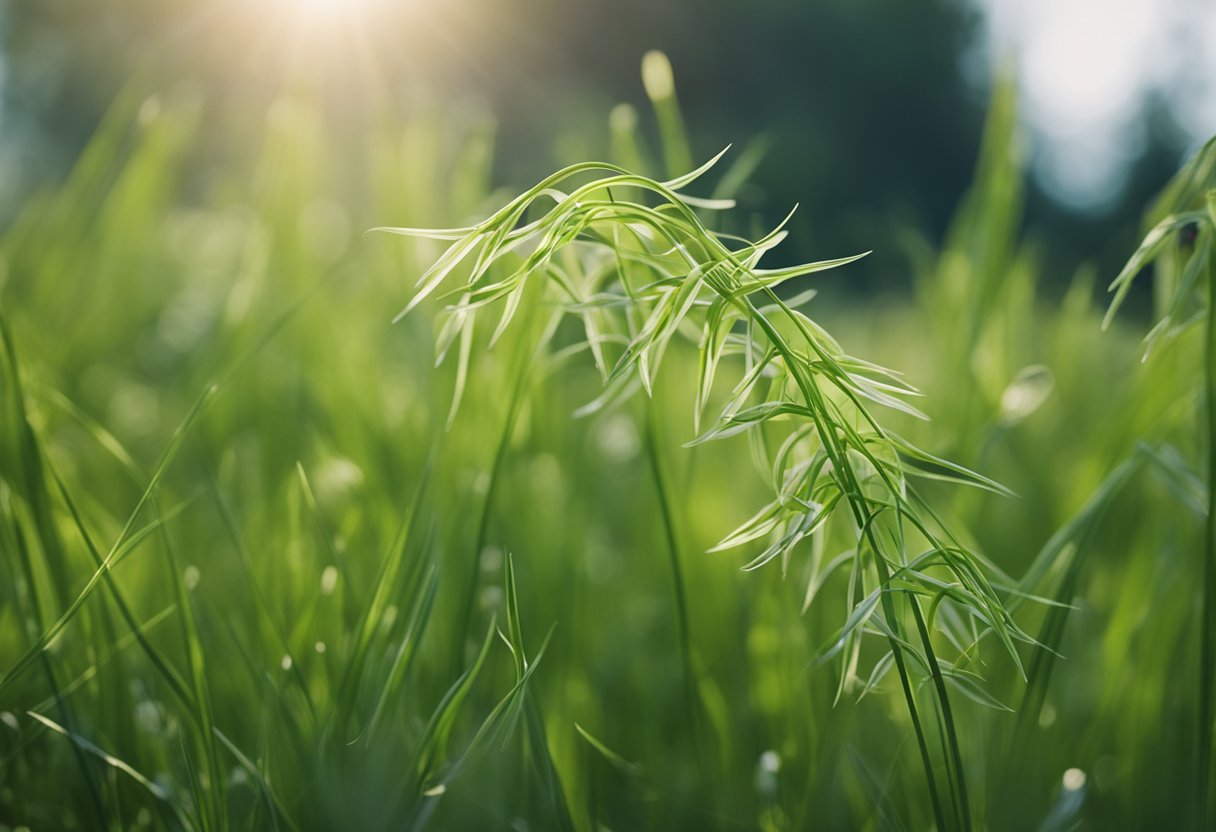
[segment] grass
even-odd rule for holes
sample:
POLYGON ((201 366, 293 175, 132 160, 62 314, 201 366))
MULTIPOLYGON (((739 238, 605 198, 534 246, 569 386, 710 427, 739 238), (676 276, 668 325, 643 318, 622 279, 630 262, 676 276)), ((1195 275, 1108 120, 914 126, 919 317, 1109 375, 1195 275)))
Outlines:
POLYGON ((1145 338, 1145 361, 1154 346, 1177 337, 1184 330, 1203 321, 1205 333, 1202 409, 1207 450, 1205 532, 1198 582, 1201 594, 1197 738, 1195 777, 1196 804, 1194 821, 1198 829, 1216 825, 1216 809, 1212 785, 1214 720, 1216 716, 1216 501, 1216 397, 1216 326, 1210 314, 1216 294, 1216 243, 1216 139, 1200 150, 1167 187, 1149 215, 1156 222, 1109 289, 1115 293, 1103 325, 1108 324, 1130 291, 1133 279, 1148 265, 1155 263, 1160 274, 1159 300, 1169 299, 1158 309, 1159 321, 1145 338), (1176 240, 1177 232, 1188 230, 1191 239, 1176 240), (1175 253, 1164 250, 1171 245, 1177 245, 1175 253))
POLYGON ((1023 239, 1015 91, 996 90, 975 181, 944 240, 874 240, 907 251, 910 294, 863 302, 840 292, 854 256, 769 268, 783 236, 728 206, 763 148, 747 146, 697 169, 668 63, 655 53, 643 68, 660 144, 646 140, 649 118, 618 107, 603 143, 608 162, 570 167, 514 197, 491 188, 488 126, 427 118, 341 131, 305 92, 280 100, 219 159, 200 152, 214 102, 128 90, 64 184, 33 199, 1 240, 0 315, 0 823, 13 828, 972 828, 1197 825, 1211 799, 1212 542, 1210 397, 1209 275, 1211 265, 1210 146, 1147 214, 1151 237, 1114 286, 1131 311, 1103 336, 1094 275, 1082 268, 1066 288, 1043 285, 1033 239, 1023 239), (1149 362, 1137 361, 1143 307, 1130 281, 1152 257, 1156 313, 1149 362), (383 223, 413 229, 404 237, 350 233, 383 223))

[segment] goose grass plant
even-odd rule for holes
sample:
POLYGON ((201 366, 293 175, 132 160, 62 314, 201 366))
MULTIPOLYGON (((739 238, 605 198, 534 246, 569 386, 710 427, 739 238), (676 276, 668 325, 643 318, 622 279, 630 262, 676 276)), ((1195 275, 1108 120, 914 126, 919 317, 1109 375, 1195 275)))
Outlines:
POLYGON ((813 570, 807 603, 825 576, 840 567, 848 570, 848 617, 820 651, 818 662, 842 657, 838 693, 870 690, 894 667, 899 676, 940 828, 970 828, 971 809, 948 686, 987 702, 976 668, 981 637, 993 633, 1019 667, 1016 643, 1034 643, 1013 620, 992 581, 1010 587, 1007 577, 941 525, 916 483, 921 478, 946 479, 1004 493, 993 480, 928 453, 883 427, 872 412, 875 404, 920 416, 907 399, 918 394, 896 373, 845 353, 836 340, 801 310, 809 295, 784 298, 775 290, 791 280, 853 262, 851 257, 774 269, 760 268, 761 257, 785 239, 784 223, 754 242, 708 230, 696 211, 730 208, 730 201, 701 199, 682 193, 721 159, 721 153, 688 174, 662 182, 607 163, 578 163, 548 177, 478 224, 454 229, 381 228, 391 233, 447 241, 448 248, 423 275, 403 315, 447 287, 437 352, 442 359, 458 337, 457 396, 468 376, 469 347, 478 320, 497 311, 491 346, 528 302, 554 305, 577 318, 606 392, 578 413, 592 414, 640 390, 652 396, 665 354, 679 336, 694 344, 699 352, 693 430, 712 401, 720 367, 739 368, 717 418, 686 444, 694 446, 748 432, 756 436, 767 457, 775 497, 744 524, 725 536, 713 550, 734 549, 763 539, 765 546, 744 568, 751 571, 776 560, 787 566, 796 548, 833 522, 849 524, 852 549, 813 570), (889 648, 863 680, 859 663, 866 634, 884 638, 889 648), (930 726, 939 726, 944 789, 930 747, 930 726), (916 693, 925 681, 932 685, 931 719, 927 721, 916 693), (945 642, 956 652, 953 659, 938 656, 945 642), (547 291, 526 294, 539 282, 547 291))

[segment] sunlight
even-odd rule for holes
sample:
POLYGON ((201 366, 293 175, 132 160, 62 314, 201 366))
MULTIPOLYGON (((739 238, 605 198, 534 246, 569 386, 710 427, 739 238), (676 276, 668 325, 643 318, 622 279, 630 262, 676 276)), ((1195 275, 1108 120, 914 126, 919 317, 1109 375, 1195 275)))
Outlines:
POLYGON ((402 8, 413 11, 412 4, 395 4, 387 0, 263 0, 265 15, 253 22, 263 45, 261 54, 271 61, 282 61, 284 83, 295 84, 330 85, 335 89, 358 90, 365 95, 373 95, 384 88, 383 74, 378 59, 379 52, 370 41, 373 32, 400 26, 402 8))
POLYGON ((293 5, 303 12, 317 16, 331 16, 350 12, 360 8, 366 7, 371 4, 372 0, 297 0, 293 5))
POLYGON ((383 0, 267 0, 270 6, 277 7, 278 12, 296 21, 310 27, 335 23, 341 20, 365 17, 377 7, 386 7, 390 4, 383 0))

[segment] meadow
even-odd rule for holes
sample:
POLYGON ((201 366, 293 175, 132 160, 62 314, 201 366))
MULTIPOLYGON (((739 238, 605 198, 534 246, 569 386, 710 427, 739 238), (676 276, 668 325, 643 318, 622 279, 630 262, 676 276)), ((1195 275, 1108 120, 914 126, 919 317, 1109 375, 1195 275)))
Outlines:
POLYGON ((995 89, 973 182, 940 244, 915 232, 872 242, 907 262, 896 292, 864 297, 847 289, 855 251, 824 251, 820 263, 766 267, 785 235, 731 206, 763 147, 748 141, 706 157, 681 116, 665 57, 647 56, 648 113, 622 105, 603 118, 610 158, 566 169, 521 195, 493 180, 494 125, 478 113, 426 113, 341 134, 306 93, 281 95, 260 122, 224 125, 226 141, 204 145, 212 104, 190 89, 156 93, 133 81, 65 180, 31 198, 0 240, 0 820, 4 829, 1086 829, 1210 827, 1216 577, 1211 487, 1216 346, 1208 312, 1216 268, 1216 145, 1209 143, 1145 211, 1144 238, 1121 241, 1131 261, 1123 274, 1048 275, 1022 227, 1024 164, 1011 85, 995 89))

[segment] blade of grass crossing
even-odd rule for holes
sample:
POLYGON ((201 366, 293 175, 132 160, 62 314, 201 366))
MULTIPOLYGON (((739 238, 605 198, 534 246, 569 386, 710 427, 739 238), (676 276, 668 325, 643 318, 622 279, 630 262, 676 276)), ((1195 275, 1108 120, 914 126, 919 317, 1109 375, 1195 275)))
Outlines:
MULTIPOLYGON (((99 824, 104 825, 109 816, 104 807, 101 795, 101 788, 93 771, 80 748, 74 745, 73 753, 87 789, 89 798, 99 824)), ((15 542, 25 579, 30 587, 29 596, 32 616, 39 629, 44 627, 43 613, 34 590, 32 563, 28 547, 19 526, 14 525, 15 542)), ((74 718, 61 693, 61 689, 49 658, 46 653, 39 653, 38 658, 50 688, 54 705, 64 723, 74 730, 74 718)))
POLYGON ((188 829, 193 826, 169 793, 163 788, 120 759, 106 752, 76 732, 34 711, 27 711, 29 716, 47 728, 70 739, 77 748, 96 757, 112 768, 123 773, 140 786, 161 805, 168 809, 181 827, 188 829))
POLYGON ((180 448, 189 430, 217 389, 213 385, 202 394, 177 429, 161 457, 148 484, 116 540, 98 568, 73 601, 54 623, 50 625, 6 672, 0 679, 0 691, 8 686, 47 646, 68 624, 124 551, 124 545, 134 537, 136 521, 153 496, 165 474, 180 448))

